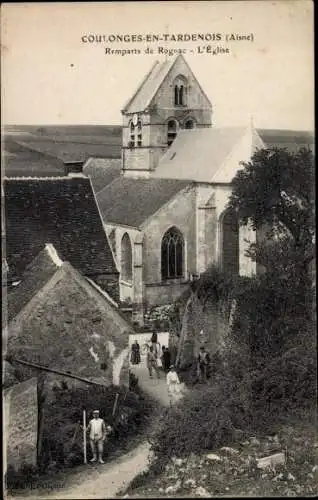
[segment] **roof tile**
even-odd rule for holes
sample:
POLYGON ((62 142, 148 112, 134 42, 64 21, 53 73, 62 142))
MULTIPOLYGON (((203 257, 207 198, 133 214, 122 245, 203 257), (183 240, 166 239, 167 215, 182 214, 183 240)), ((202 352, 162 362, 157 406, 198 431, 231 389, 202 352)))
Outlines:
POLYGON ((191 184, 191 181, 185 180, 155 179, 138 179, 122 176, 114 180, 114 181, 97 194, 97 200, 103 219, 105 223, 115 223, 138 228, 146 220, 181 190, 191 184))
POLYGON ((16 179, 4 179, 6 222, 6 250, 10 276, 20 276, 26 267, 36 256, 47 242, 52 243, 63 261, 68 261, 85 275, 91 275, 117 273, 117 270, 95 199, 90 180, 84 177, 63 177, 65 178, 38 179, 34 178, 16 179))

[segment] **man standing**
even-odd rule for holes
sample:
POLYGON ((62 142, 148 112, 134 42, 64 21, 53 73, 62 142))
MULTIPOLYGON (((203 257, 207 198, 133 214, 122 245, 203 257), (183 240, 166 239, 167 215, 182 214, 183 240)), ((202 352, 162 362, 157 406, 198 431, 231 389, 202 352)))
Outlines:
POLYGON ((149 349, 148 353, 147 354, 147 366, 149 373, 150 378, 152 378, 152 371, 154 370, 156 373, 158 380, 160 377, 160 375, 157 362, 157 357, 155 351, 154 353, 154 349, 153 344, 149 349))
POLYGON ((97 458, 96 447, 98 451, 98 459, 99 463, 103 464, 104 462, 102 458, 103 452, 104 441, 106 437, 107 432, 106 427, 104 420, 99 417, 99 410, 93 410, 93 417, 90 421, 87 428, 87 432, 89 432, 89 436, 92 453, 93 453, 93 457, 89 462, 96 462, 97 458))
POLYGON ((206 382, 210 363, 210 357, 208 352, 206 351, 204 346, 202 346, 201 348, 200 346, 200 351, 197 360, 197 370, 198 374, 199 382, 206 382))
POLYGON ((162 358, 161 356, 163 368, 166 374, 169 370, 169 368, 171 364, 171 357, 169 349, 164 346, 162 348, 162 358))

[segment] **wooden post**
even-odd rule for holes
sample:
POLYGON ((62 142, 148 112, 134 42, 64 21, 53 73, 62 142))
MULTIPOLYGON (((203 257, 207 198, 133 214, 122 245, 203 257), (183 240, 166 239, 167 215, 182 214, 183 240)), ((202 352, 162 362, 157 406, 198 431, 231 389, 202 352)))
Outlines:
POLYGON ((119 395, 120 394, 116 393, 114 405, 112 415, 113 417, 115 414, 116 409, 119 395))
POLYGON ((84 460, 84 464, 87 464, 87 455, 86 438, 86 411, 84 408, 83 413, 83 442, 84 460))

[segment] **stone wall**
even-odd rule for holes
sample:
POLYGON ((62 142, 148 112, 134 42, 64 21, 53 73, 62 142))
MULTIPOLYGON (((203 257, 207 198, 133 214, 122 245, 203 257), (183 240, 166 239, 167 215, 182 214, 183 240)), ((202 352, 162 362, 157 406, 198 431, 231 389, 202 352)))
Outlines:
POLYGON ((212 298, 207 301, 205 305, 199 301, 196 295, 192 294, 185 308, 182 320, 182 328, 178 348, 178 353, 179 363, 181 368, 191 364, 199 352, 200 346, 204 345, 206 349, 210 354, 214 354, 219 348, 222 340, 227 330, 228 322, 222 313, 220 307, 212 298))
POLYGON ((161 244, 162 238, 167 230, 173 226, 179 229, 183 236, 185 241, 185 259, 184 279, 187 280, 190 273, 196 273, 196 257, 194 241, 195 241, 196 222, 195 215, 195 192, 194 188, 190 187, 181 191, 157 212, 146 224, 144 228, 144 275, 145 285, 153 284, 162 284, 161 273, 161 244))
POLYGON ((4 403, 4 435, 6 444, 5 449, 6 467, 12 467, 18 471, 23 465, 37 466, 38 415, 37 384, 37 378, 32 378, 29 380, 15 385, 5 392, 4 403))

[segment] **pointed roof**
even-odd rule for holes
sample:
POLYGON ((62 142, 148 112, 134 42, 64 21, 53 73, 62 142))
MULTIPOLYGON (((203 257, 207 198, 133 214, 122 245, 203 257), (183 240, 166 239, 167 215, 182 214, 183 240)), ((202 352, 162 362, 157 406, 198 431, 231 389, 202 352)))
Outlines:
POLYGON ((174 64, 177 58, 173 59, 168 59, 162 62, 157 60, 154 64, 151 69, 146 75, 141 83, 135 92, 122 109, 122 112, 132 113, 144 111, 151 102, 157 91, 165 78, 174 64))
POLYGON ((23 274, 23 278, 12 285, 11 286, 8 291, 8 320, 11 321, 48 281, 52 277, 63 262, 59 258, 55 249, 52 244, 46 244, 45 248, 38 254, 26 268, 23 274))
POLYGON ((180 54, 174 58, 168 59, 164 61, 156 61, 135 92, 122 109, 122 113, 135 113, 144 111, 151 103, 160 87, 170 71, 179 59, 182 59, 188 68, 199 87, 211 106, 210 100, 209 100, 182 54, 180 54))
POLYGON ((152 177, 170 179, 189 179, 200 182, 212 182, 214 176, 246 132, 247 128, 243 127, 215 128, 202 128, 187 130, 181 130, 178 134, 175 140, 161 159, 152 177))
MULTIPOLYGON (((106 293, 91 280, 83 276, 68 262, 61 262, 54 247, 48 244, 37 256, 21 277, 21 282, 9 296, 8 304, 11 309, 7 350, 8 355, 24 361, 38 363, 56 369, 63 369, 66 365, 70 372, 107 384, 114 383, 114 367, 119 355, 123 356, 128 353, 128 338, 130 333, 134 333, 133 327, 106 293), (105 369, 100 365, 105 363, 105 369)), ((127 371, 124 364, 120 380, 126 380, 127 371)), ((22 370, 23 378, 29 378, 29 370, 22 370)))

